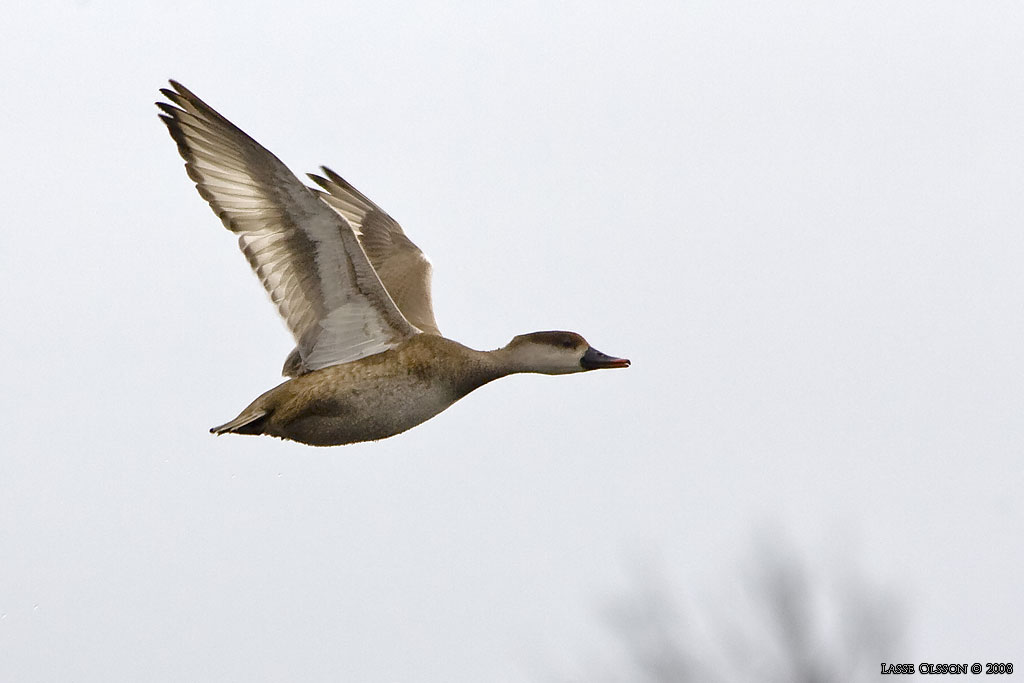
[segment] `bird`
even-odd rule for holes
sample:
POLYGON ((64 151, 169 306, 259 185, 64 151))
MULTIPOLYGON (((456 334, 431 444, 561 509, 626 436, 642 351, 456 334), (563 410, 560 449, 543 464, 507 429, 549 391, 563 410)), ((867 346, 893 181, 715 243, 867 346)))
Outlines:
POLYGON ((307 186, 273 154, 182 85, 172 79, 156 105, 198 191, 228 230, 237 235, 239 246, 297 342, 281 371, 287 380, 259 396, 235 418, 209 430, 214 434, 266 435, 313 446, 332 446, 385 439, 427 421, 482 385, 513 373, 565 374, 629 366, 631 361, 597 352, 580 334, 564 331, 544 331, 518 335, 498 350, 478 351, 442 336, 435 320, 431 296, 431 263, 395 220, 334 171, 322 165, 322 174, 307 174, 317 187, 307 186))

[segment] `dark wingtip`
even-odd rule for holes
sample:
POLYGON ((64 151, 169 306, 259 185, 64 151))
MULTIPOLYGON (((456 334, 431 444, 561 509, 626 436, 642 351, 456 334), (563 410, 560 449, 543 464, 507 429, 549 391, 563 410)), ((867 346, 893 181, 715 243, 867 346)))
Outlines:
POLYGON ((199 99, 190 90, 179 82, 173 79, 168 79, 168 81, 174 90, 172 91, 168 89, 161 89, 161 92, 170 97, 174 96, 178 97, 182 97, 186 99, 199 99))
POLYGON ((348 183, 337 173, 328 167, 321 165, 321 171, 325 174, 327 178, 334 182, 343 186, 348 183))
POLYGON ((328 185, 330 184, 328 180, 321 176, 314 173, 307 173, 306 176, 319 186, 325 189, 329 189, 328 185))

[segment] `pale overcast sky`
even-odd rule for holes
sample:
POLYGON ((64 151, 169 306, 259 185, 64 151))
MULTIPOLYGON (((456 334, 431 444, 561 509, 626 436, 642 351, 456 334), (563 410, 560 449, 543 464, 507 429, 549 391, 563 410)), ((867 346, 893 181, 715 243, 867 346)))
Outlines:
MULTIPOLYGON (((0 352, 7 361, 0 406, 0 681, 580 681, 597 656, 617 666, 603 608, 634 587, 636 566, 652 566, 683 603, 719 612, 755 546, 787 543, 827 578, 838 565, 888 595, 906 630, 887 662, 1024 662, 1024 502, 1024 229, 1024 6, 1017 2, 905 2, 425 3, 145 3, 49 0, 6 8, 0 52, 4 209, 0 352), (434 306, 443 333, 474 348, 496 348, 524 331, 570 328, 607 353, 632 358, 631 369, 566 377, 517 376, 489 385, 417 429, 383 442, 327 449, 206 433, 274 384, 292 341, 229 235, 197 194, 153 105, 168 78, 178 79, 301 173, 329 164, 393 215, 435 263, 434 306)), ((848 677, 873 679, 877 662, 848 677)))

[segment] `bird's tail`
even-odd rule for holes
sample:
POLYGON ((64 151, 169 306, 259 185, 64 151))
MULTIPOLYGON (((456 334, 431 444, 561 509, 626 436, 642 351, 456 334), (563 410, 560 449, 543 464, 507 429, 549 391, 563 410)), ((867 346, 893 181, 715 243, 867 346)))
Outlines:
POLYGON ((211 428, 210 432, 214 434, 219 435, 226 433, 231 433, 251 435, 258 435, 263 433, 263 426, 270 412, 264 409, 255 409, 251 407, 241 413, 238 417, 224 424, 211 428))

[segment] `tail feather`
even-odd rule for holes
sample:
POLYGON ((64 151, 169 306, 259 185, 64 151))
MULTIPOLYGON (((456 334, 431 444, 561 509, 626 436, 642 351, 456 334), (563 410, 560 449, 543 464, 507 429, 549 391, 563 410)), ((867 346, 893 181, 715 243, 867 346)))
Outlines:
POLYGON ((259 409, 261 410, 247 410, 234 419, 222 425, 210 428, 210 432, 214 434, 219 435, 226 433, 231 433, 251 435, 258 435, 263 433, 263 425, 270 411, 259 409))

